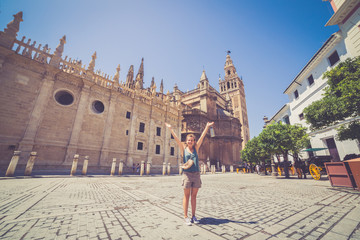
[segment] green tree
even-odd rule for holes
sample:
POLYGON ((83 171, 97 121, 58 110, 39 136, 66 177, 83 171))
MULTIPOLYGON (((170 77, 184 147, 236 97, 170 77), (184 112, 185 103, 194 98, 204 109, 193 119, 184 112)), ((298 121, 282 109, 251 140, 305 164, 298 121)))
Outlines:
MULTIPOLYGON (((312 130, 322 129, 340 123, 346 119, 352 118, 360 116, 360 57, 348 59, 340 63, 333 69, 324 73, 323 79, 328 79, 328 85, 325 89, 324 97, 320 100, 314 102, 303 110, 304 115, 312 130)), ((343 125, 337 129, 338 134, 337 138, 341 141, 351 139, 356 139, 360 141, 360 120, 354 120, 343 125)))
POLYGON ((309 138, 306 132, 306 128, 302 127, 298 125, 289 125, 280 123, 275 123, 268 126, 260 133, 259 138, 263 150, 273 155, 277 156, 282 155, 284 159, 284 165, 285 177, 289 178, 289 171, 288 157, 289 153, 298 154, 300 150, 306 147, 309 142, 309 138))
POLYGON ((271 158, 271 155, 263 148, 262 147, 261 142, 260 142, 258 137, 255 137, 248 141, 245 147, 241 152, 241 154, 242 160, 246 161, 252 164, 253 163, 259 163, 261 162, 263 166, 265 171, 265 175, 267 175, 266 168, 265 166, 266 160, 271 158))

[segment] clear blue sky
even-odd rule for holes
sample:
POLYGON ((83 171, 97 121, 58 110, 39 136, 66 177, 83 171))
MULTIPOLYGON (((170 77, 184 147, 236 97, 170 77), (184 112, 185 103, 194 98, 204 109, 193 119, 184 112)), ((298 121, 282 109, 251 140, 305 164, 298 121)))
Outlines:
POLYGON ((17 12, 22 11, 24 20, 21 24, 18 39, 24 36, 44 45, 48 43, 53 52, 62 36, 66 35, 67 41, 63 55, 80 60, 86 65, 90 62, 92 54, 97 51, 96 69, 113 76, 116 70, 117 64, 121 65, 120 79, 124 81, 130 65, 134 65, 136 73, 144 56, 145 87, 148 87, 153 76, 158 87, 163 78, 165 91, 172 90, 175 82, 182 91, 195 89, 204 68, 212 86, 218 89, 218 76, 224 77, 224 66, 227 50, 231 50, 231 56, 238 73, 244 80, 251 137, 256 136, 261 132, 263 125, 263 116, 272 117, 289 99, 283 92, 301 70, 332 33, 338 31, 338 26, 324 27, 333 13, 330 3, 319 0, 274 0, 270 1, 238 0, 88 0, 30 0, 0 0, 0 29, 3 30, 17 12))

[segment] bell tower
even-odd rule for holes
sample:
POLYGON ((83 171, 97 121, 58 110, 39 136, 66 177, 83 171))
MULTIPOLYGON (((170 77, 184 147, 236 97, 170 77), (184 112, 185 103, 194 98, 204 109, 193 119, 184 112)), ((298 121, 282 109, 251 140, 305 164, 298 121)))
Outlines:
POLYGON ((219 78, 219 88, 220 94, 225 98, 230 98, 232 108, 233 116, 238 119, 239 119, 242 126, 241 129, 241 133, 243 140, 242 145, 242 149, 244 149, 246 143, 250 140, 249 125, 248 120, 246 103, 244 87, 243 80, 237 75, 236 69, 230 56, 230 52, 228 50, 224 67, 225 75, 224 79, 219 78))

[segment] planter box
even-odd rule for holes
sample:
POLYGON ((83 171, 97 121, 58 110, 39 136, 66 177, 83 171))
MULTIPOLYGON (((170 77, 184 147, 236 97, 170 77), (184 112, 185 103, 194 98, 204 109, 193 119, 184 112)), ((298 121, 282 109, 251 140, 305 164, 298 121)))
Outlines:
POLYGON ((345 161, 344 161, 346 165, 347 165, 349 170, 351 171, 352 177, 356 186, 354 186, 359 192, 360 190, 360 158, 356 158, 358 159, 353 159, 345 161))
POLYGON ((351 180, 350 175, 346 167, 344 162, 326 162, 325 165, 329 180, 330 180, 331 186, 334 186, 349 187, 356 188, 351 180))

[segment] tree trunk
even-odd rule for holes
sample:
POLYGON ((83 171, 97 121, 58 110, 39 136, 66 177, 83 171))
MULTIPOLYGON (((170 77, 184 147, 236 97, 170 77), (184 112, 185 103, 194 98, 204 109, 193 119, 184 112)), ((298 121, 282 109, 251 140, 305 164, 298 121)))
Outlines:
POLYGON ((283 154, 284 160, 284 166, 285 178, 290 178, 289 171, 289 166, 288 157, 288 153, 287 151, 283 154))
POLYGON ((264 174, 267 175, 268 175, 267 172, 266 167, 266 163, 265 162, 267 161, 263 160, 262 163, 263 161, 264 174))

